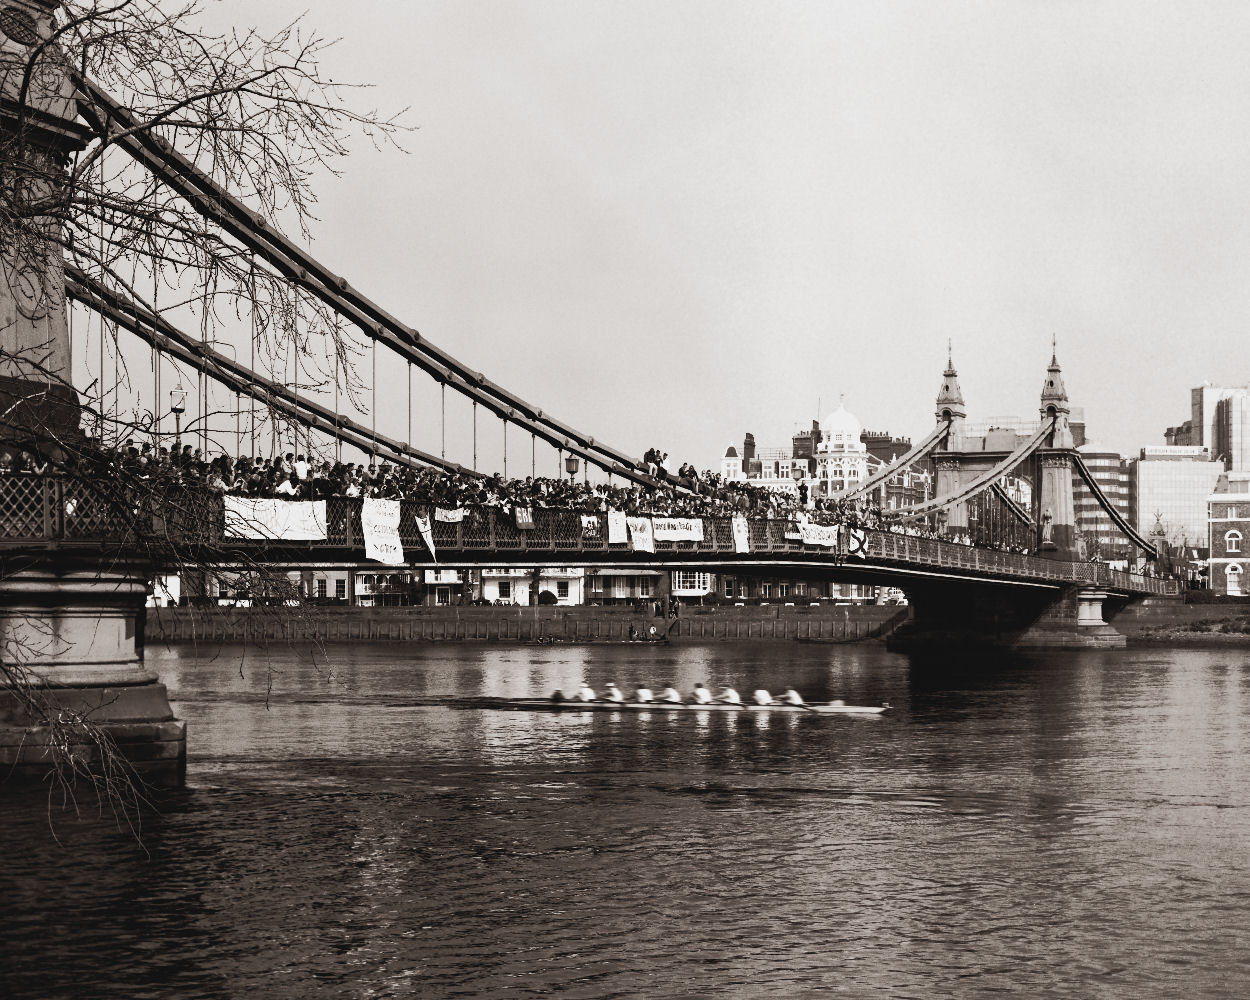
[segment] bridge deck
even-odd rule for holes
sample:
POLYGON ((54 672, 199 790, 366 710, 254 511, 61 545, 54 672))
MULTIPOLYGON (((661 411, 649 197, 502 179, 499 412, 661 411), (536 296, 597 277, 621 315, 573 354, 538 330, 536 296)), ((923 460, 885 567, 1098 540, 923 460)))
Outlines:
MULTIPOLYGON (((606 515, 553 509, 533 509, 534 528, 518 528, 512 515, 496 508, 467 508, 461 522, 431 521, 433 555, 422 538, 417 519, 433 513, 427 505, 402 502, 399 532, 409 564, 439 564, 518 565, 666 565, 731 570, 760 566, 837 567, 862 573, 946 576, 1028 586, 1087 585, 1135 595, 1176 594, 1176 581, 1114 571, 1102 563, 1071 562, 976 547, 884 530, 863 530, 863 545, 853 550, 848 531, 841 532, 836 547, 811 546, 794 536, 786 520, 750 518, 748 552, 736 545, 730 518, 703 518, 703 541, 655 541, 655 553, 637 551, 629 544, 610 544, 606 515)), ((222 495, 183 487, 156 494, 145 490, 119 500, 84 482, 58 476, 0 475, 0 552, 56 548, 131 548, 158 560, 163 554, 228 562, 232 557, 299 565, 338 559, 365 559, 360 498, 328 497, 324 538, 310 541, 271 540, 235 537, 227 532, 222 495)))

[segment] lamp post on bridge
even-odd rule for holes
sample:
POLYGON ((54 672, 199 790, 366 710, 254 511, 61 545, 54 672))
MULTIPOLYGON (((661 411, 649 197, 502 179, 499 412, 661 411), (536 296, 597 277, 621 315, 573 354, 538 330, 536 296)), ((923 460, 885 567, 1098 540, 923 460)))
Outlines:
POLYGON ((179 381, 178 385, 170 391, 170 412, 175 416, 175 449, 180 450, 181 446, 181 418, 186 409, 187 391, 179 381))
POLYGON ((571 454, 565 457, 565 469, 570 478, 571 484, 579 469, 579 460, 577 456, 571 454))

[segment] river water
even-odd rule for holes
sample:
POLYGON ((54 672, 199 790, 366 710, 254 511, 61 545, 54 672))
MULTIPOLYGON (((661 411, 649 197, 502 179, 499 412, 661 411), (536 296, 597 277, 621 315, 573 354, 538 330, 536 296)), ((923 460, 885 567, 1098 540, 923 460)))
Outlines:
POLYGON ((1246 997, 1250 986, 1250 650, 1137 650, 971 659, 906 657, 872 646, 748 643, 642 649, 626 646, 490 647, 382 644, 333 647, 327 659, 304 648, 149 649, 190 729, 189 787, 146 818, 139 838, 94 813, 48 820, 38 800, 7 792, 0 827, 4 845, 1 995, 14 998, 625 997, 1246 997), (886 717, 556 714, 470 709, 427 703, 445 696, 541 696, 581 681, 796 686, 808 696, 895 706, 886 717))

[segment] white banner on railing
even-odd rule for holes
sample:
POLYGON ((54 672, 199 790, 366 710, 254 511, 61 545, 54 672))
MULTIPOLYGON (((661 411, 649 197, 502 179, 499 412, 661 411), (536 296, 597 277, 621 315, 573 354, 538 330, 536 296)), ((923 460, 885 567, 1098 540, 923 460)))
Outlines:
POLYGON ((655 552, 653 524, 651 518, 641 517, 628 517, 627 522, 633 550, 651 553, 655 552))
POLYGON ((748 553, 750 549, 749 525, 745 516, 735 515, 732 519, 732 531, 736 553, 748 553))
POLYGON ((390 565, 400 565, 404 563, 404 552, 399 532, 400 512, 400 500, 365 498, 362 503, 361 520, 365 544, 365 557, 390 565))
POLYGON ((414 520, 419 532, 431 555, 435 562, 437 561, 431 521, 429 517, 416 516, 414 520))
POLYGON ((434 520, 447 523, 459 523, 463 521, 466 515, 465 509, 461 508, 451 509, 435 508, 434 520))
POLYGON ((581 517, 581 527, 583 539, 597 541, 601 539, 600 523, 597 515, 589 515, 583 514, 581 517))
POLYGON ((702 542, 704 538, 704 530, 702 518, 684 518, 656 517, 652 519, 653 525, 653 536, 656 541, 691 541, 702 542))
POLYGON ((835 547, 838 541, 839 525, 821 525, 805 523, 800 526, 802 540, 804 544, 828 547, 835 547))
POLYGON ((863 559, 867 557, 867 538, 866 534, 863 530, 856 528, 850 528, 848 531, 848 542, 847 549, 848 555, 863 559))
POLYGON ((609 510, 607 514, 609 540, 609 544, 628 544, 627 518, 623 511, 609 510))
POLYGON ((291 501, 282 499, 244 497, 227 494, 223 496, 225 517, 225 531, 228 536, 240 538, 295 541, 326 540, 326 501, 291 501))

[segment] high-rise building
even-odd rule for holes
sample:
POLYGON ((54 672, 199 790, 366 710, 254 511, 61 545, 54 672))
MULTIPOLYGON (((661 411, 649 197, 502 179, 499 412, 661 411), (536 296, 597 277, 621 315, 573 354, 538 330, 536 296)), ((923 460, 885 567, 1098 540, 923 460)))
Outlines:
POLYGON ((1224 386, 1205 383, 1191 390, 1191 416, 1186 422, 1165 431, 1165 440, 1168 446, 1206 447, 1224 469, 1250 469, 1250 385, 1224 386))
POLYGON ((1202 546, 1208 535, 1208 519, 1207 500, 1214 489, 1222 468, 1221 463, 1212 461, 1209 449, 1204 446, 1155 446, 1141 449, 1140 457, 1131 463, 1132 522, 1142 535, 1150 533, 1159 523, 1170 546, 1202 546))
MULTIPOLYGON (((1073 480, 1076 526, 1084 536, 1087 546, 1093 546, 1104 558, 1123 553, 1130 543, 1074 470, 1073 480)), ((1077 448, 1084 464, 1108 500, 1125 520, 1132 523, 1129 463, 1118 453, 1100 450, 1089 444, 1077 448)))

